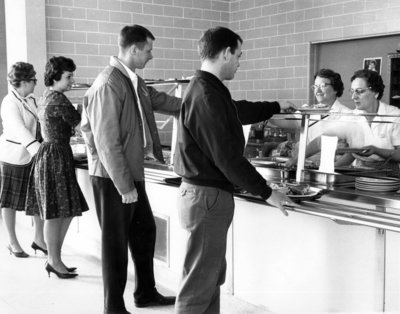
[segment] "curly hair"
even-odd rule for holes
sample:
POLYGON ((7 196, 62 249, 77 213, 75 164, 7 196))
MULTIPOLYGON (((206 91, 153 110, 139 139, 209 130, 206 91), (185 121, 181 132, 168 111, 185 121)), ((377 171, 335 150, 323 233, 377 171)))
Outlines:
POLYGON ((46 87, 51 86, 53 85, 55 81, 59 81, 61 78, 62 74, 66 71, 73 72, 76 70, 76 66, 73 61, 72 59, 61 56, 57 57, 53 57, 46 63, 44 77, 44 82, 46 87))
POLYGON ((337 73, 330 69, 320 69, 314 76, 314 81, 316 77, 319 77, 329 79, 331 83, 333 88, 336 92, 336 97, 341 97, 343 93, 344 89, 344 86, 343 82, 339 73, 337 73))
POLYGON ((350 80, 352 82, 355 78, 360 78, 365 80, 368 87, 374 92, 378 93, 378 101, 382 98, 385 86, 382 79, 381 75, 378 72, 366 69, 362 69, 355 72, 354 73, 350 80))
POLYGON ((19 88, 21 84, 21 81, 29 81, 35 78, 36 72, 32 64, 24 62, 16 62, 16 63, 12 65, 8 74, 8 80, 10 84, 11 85, 15 88, 19 88))

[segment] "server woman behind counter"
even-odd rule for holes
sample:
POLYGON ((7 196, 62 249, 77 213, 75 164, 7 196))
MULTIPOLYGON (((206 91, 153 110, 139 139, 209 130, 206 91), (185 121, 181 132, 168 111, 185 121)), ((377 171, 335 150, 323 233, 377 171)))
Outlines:
POLYGON ((356 111, 381 115, 392 115, 398 117, 381 117, 372 115, 358 118, 363 122, 358 129, 363 132, 364 142, 364 152, 357 154, 352 154, 355 159, 354 165, 360 167, 371 167, 377 169, 389 169, 393 170, 392 175, 399 176, 400 172, 398 163, 400 162, 400 109, 396 107, 389 105, 381 101, 385 86, 381 77, 377 72, 369 70, 357 70, 351 78, 351 86, 350 93, 354 102, 356 107, 356 111), (380 123, 378 122, 390 121, 393 123, 380 123))
POLYGON ((74 133, 74 127, 78 125, 81 119, 80 113, 76 110, 63 92, 70 90, 74 82, 73 73, 76 67, 72 59, 61 57, 52 57, 46 64, 45 73, 45 85, 49 88, 45 91, 40 103, 38 114, 41 125, 42 135, 44 140, 38 152, 28 189, 27 207, 32 208, 32 204, 38 203, 38 210, 44 222, 44 234, 48 249, 48 260, 46 264, 46 270, 50 276, 51 271, 60 278, 67 279, 77 276, 75 267, 66 267, 61 258, 61 249, 68 229, 73 217, 82 215, 82 212, 88 210, 88 206, 78 185, 76 177, 72 150, 69 143, 71 137, 74 133))

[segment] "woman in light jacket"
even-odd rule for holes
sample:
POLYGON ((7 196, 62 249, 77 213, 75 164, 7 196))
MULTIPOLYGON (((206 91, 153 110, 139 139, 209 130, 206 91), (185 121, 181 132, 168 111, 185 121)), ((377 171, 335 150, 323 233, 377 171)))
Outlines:
MULTIPOLYGON (((12 66, 8 76, 8 80, 11 86, 9 92, 4 98, 1 105, 1 116, 3 128, 3 133, 0 137, 0 206, 2 210, 3 221, 8 238, 9 243, 7 247, 10 253, 17 257, 27 257, 29 256, 22 248, 18 240, 15 229, 16 221, 16 211, 21 211, 25 210, 25 203, 28 180, 33 158, 40 147, 38 122, 36 101, 33 92, 37 81, 35 76, 36 72, 31 64, 23 62, 17 62, 12 66)), ((31 246, 35 251, 40 250, 47 255, 46 245, 43 234, 43 222, 37 214, 33 218, 35 229, 34 239, 31 246)))

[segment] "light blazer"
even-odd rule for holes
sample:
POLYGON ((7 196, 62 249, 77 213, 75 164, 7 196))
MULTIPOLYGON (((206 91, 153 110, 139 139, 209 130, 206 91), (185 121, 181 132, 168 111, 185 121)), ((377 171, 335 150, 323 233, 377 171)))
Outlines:
POLYGON ((3 133, 0 137, 0 161, 15 165, 24 165, 29 163, 40 147, 40 143, 36 141, 37 121, 38 123, 36 102, 32 94, 24 98, 19 95, 15 89, 11 88, 9 93, 4 98, 1 105, 1 116, 3 128, 3 133))
MULTIPOLYGON (((98 76, 84 96, 81 129, 87 147, 88 157, 89 175, 110 178, 121 195, 131 191, 135 188, 134 181, 144 181, 144 156, 142 119, 140 115, 135 91, 128 74, 117 57, 111 57, 110 64, 98 76)), ((163 161, 160 142, 154 116, 154 111, 173 114, 179 114, 181 99, 166 94, 146 85, 142 78, 138 77, 138 96, 143 107, 143 113, 147 120, 153 142, 153 149, 155 157, 163 161)))

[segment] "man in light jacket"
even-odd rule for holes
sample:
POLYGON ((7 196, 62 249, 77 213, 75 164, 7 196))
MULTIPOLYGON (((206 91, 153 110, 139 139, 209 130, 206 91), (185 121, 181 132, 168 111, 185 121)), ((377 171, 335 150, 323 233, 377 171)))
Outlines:
POLYGON ((135 304, 138 308, 153 305, 169 305, 175 303, 175 298, 163 296, 156 291, 153 269, 153 262, 156 234, 155 222, 145 189, 144 178, 144 158, 145 150, 151 149, 155 158, 164 163, 153 111, 177 114, 182 100, 157 91, 151 87, 147 87, 143 79, 135 73, 135 69, 143 69, 148 61, 152 59, 152 46, 155 39, 150 31, 140 25, 124 26, 119 35, 119 50, 118 57, 111 57, 109 65, 101 72, 85 95, 83 107, 82 130, 88 150, 89 174, 94 193, 95 205, 102 232, 102 266, 104 289, 104 313, 128 313, 125 306, 123 296, 127 278, 128 246, 130 250, 135 267, 136 288, 134 294, 135 304))

